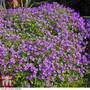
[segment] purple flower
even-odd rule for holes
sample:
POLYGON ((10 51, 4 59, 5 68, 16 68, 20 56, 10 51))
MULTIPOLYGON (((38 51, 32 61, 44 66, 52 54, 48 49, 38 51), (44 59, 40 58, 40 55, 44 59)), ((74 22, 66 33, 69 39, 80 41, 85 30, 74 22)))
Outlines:
POLYGON ((15 59, 13 58, 10 59, 10 64, 15 64, 15 59))
POLYGON ((78 78, 73 76, 70 76, 69 79, 70 83, 72 81, 78 80, 78 78))
POLYGON ((88 54, 88 58, 90 58, 90 54, 88 54))
POLYGON ((64 77, 60 76, 59 77, 61 81, 64 81, 64 77))
POLYGON ((40 57, 37 62, 39 64, 40 63, 42 59, 40 57))

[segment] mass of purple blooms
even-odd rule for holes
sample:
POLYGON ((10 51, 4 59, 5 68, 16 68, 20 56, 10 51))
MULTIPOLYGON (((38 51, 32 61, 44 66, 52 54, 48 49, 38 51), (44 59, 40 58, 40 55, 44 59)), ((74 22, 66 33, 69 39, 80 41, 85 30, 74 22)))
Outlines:
POLYGON ((86 24, 85 24, 87 31, 88 34, 87 35, 88 38, 90 38, 90 18, 85 18, 85 20, 86 24))
MULTIPOLYGON (((90 18, 85 18, 85 26, 87 30, 87 34, 88 32, 87 37, 89 39, 90 39, 90 18)), ((90 41, 90 40, 88 40, 88 49, 87 47, 88 51, 87 49, 88 53, 88 55, 87 56, 89 60, 90 58, 90 52, 89 51, 90 47, 90 43, 89 45, 90 41)), ((90 64, 90 60, 88 63, 90 64)))
MULTIPOLYGON (((83 41, 89 34, 85 28, 85 26, 84 19, 77 13, 72 9, 71 10, 68 6, 67 8, 62 5, 57 4, 59 3, 54 2, 53 4, 46 3, 42 5, 40 5, 37 9, 36 7, 32 8, 26 8, 20 9, 22 8, 3 10, 5 9, 0 9, 0 73, 5 76, 6 75, 12 75, 14 79, 17 74, 19 71, 24 73, 23 77, 24 77, 25 80, 31 80, 31 84, 35 78, 46 83, 48 82, 50 85, 55 86, 73 86, 72 82, 76 82, 82 79, 86 71, 86 66, 87 68, 88 61, 86 57, 87 53, 83 54, 81 53, 85 51, 85 50, 87 43, 88 42, 83 42, 83 41)), ((82 83, 81 81, 78 84, 82 83)))

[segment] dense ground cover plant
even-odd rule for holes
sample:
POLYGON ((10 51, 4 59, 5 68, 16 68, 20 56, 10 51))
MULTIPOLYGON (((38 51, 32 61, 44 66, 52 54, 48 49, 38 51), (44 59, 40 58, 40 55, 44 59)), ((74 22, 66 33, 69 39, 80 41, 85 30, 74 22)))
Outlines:
POLYGON ((88 36, 86 37, 90 38, 90 18, 89 17, 85 17, 85 20, 86 24, 85 24, 88 34, 88 36))
POLYGON ((27 8, 23 9, 19 8, 15 9, 1 10, 0 15, 0 73, 3 75, 12 75, 13 77, 13 82, 14 86, 28 86, 29 83, 30 87, 74 87, 81 86, 83 85, 85 81, 83 79, 84 74, 86 71, 86 67, 88 63, 86 56, 88 54, 82 54, 85 50, 87 43, 88 42, 83 42, 84 38, 85 40, 88 34, 85 28, 85 24, 83 19, 78 13, 74 12, 74 10, 65 7, 54 2, 54 3, 51 4, 47 3, 41 5, 37 8, 27 8))
POLYGON ((85 26, 86 28, 88 33, 86 41, 87 40, 88 41, 87 48, 86 46, 86 51, 88 54, 88 56, 87 57, 89 62, 88 65, 87 71, 85 77, 85 78, 89 79, 87 81, 87 86, 90 87, 90 76, 89 78, 90 74, 90 18, 88 17, 84 17, 86 23, 85 26))

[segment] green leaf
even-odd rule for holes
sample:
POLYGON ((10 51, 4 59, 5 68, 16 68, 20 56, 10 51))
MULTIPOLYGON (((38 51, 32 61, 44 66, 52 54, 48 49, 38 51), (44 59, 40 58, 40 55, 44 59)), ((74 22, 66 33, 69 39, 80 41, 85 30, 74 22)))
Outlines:
POLYGON ((18 40, 17 39, 15 43, 17 46, 20 45, 21 42, 18 40))
POLYGON ((33 79, 33 87, 44 87, 44 81, 39 79, 36 77, 33 79))
POLYGON ((27 56, 27 52, 23 51, 20 53, 20 55, 23 59, 24 58, 27 56))
POLYGON ((4 41, 4 43, 7 47, 11 47, 13 43, 13 42, 9 40, 5 40, 7 41, 4 41))

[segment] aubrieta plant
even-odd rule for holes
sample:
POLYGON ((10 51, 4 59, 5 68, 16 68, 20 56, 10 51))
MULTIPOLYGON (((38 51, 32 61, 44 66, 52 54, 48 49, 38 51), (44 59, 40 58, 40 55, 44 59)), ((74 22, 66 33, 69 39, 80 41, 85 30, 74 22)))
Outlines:
POLYGON ((85 17, 85 20, 86 24, 85 24, 87 31, 88 34, 87 35, 88 38, 90 38, 90 18, 89 17, 85 17))
POLYGON ((37 8, 28 8, 20 9, 22 8, 4 10, 0 10, 0 61, 0 73, 5 76, 9 75, 13 76, 13 85, 16 87, 78 87, 82 86, 85 82, 83 78, 84 74, 85 74, 88 62, 86 57, 87 53, 83 54, 85 50, 87 43, 88 42, 83 42, 84 38, 85 40, 87 35, 88 34, 85 28, 85 24, 83 18, 77 13, 73 10, 69 8, 64 7, 63 5, 59 5, 59 4, 55 2, 51 4, 47 3, 41 5, 37 8))

